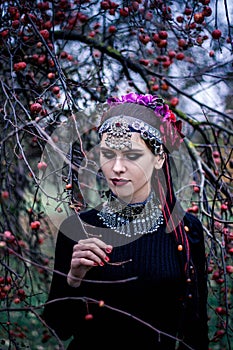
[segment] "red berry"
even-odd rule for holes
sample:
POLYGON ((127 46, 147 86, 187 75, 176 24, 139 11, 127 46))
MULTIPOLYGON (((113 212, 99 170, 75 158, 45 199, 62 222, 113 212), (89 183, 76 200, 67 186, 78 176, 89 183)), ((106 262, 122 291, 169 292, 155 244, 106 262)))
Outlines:
POLYGON ((171 106, 174 107, 178 105, 179 103, 179 99, 177 97, 173 97, 170 102, 171 106))
POLYGON ((199 193, 200 191, 200 187, 199 186, 195 186, 194 185, 193 190, 195 193, 199 193))
POLYGON ((140 36, 139 34, 139 39, 145 46, 150 40, 150 39, 149 35, 142 34, 140 36))
POLYGON ((63 59, 67 58, 67 54, 68 55, 66 51, 63 51, 60 53, 60 57, 63 59))
POLYGON ((18 288, 17 294, 23 296, 25 295, 25 291, 24 290, 20 288, 19 290, 18 288))
POLYGON ((26 62, 17 62, 19 63, 15 63, 14 66, 14 70, 16 71, 20 71, 25 69, 27 65, 26 62))
POLYGON ((166 48, 167 44, 167 40, 163 39, 161 40, 157 43, 157 46, 160 48, 166 48))
POLYGON ((187 46, 187 43, 185 39, 179 39, 178 42, 178 46, 183 48, 187 46))
POLYGON ((158 91, 159 90, 159 86, 160 85, 156 84, 151 87, 152 91, 158 91))
POLYGON ((212 275, 212 279, 215 280, 219 279, 220 275, 220 272, 218 271, 214 271, 212 275))
POLYGON ((181 53, 176 54, 176 59, 179 60, 183 60, 185 57, 184 53, 180 52, 181 53))
POLYGON ((44 28, 48 29, 48 30, 52 28, 53 26, 52 22, 50 21, 46 21, 44 24, 44 28))
POLYGON ((146 66, 151 62, 149 60, 145 59, 140 59, 139 61, 142 65, 146 66))
POLYGON ((0 31, 0 34, 2 38, 6 38, 8 35, 9 31, 7 28, 5 31, 4 29, 1 33, 0 31))
POLYGON ((9 197, 9 192, 7 191, 2 191, 1 196, 3 199, 8 199, 9 197))
POLYGON ((42 107, 40 103, 33 103, 30 107, 30 111, 33 113, 39 113, 41 111, 42 107))
POLYGON ((184 17, 180 15, 181 16, 177 16, 176 19, 178 23, 182 23, 184 21, 184 17))
POLYGON ((37 60, 37 61, 39 65, 44 64, 46 60, 46 56, 44 55, 40 55, 37 60))
POLYGON ((167 31, 166 31, 162 30, 164 31, 159 31, 158 34, 160 39, 167 39, 168 35, 167 31))
POLYGON ((226 310, 222 307, 218 306, 220 307, 216 307, 215 309, 216 313, 221 314, 221 315, 226 314, 226 310))
POLYGON ((93 315, 89 313, 90 314, 86 314, 85 316, 85 320, 92 320, 93 319, 93 315))
POLYGON ((198 213, 199 209, 200 208, 196 205, 194 205, 186 210, 189 212, 196 213, 198 213))
POLYGON ((203 10, 203 14, 206 18, 207 17, 211 16, 212 12, 212 10, 209 6, 205 6, 203 10))
POLYGON ((170 58, 171 59, 176 57, 176 52, 174 51, 170 51, 169 50, 168 55, 170 58))
POLYGON ((184 14, 188 16, 191 15, 192 11, 192 8, 190 8, 186 7, 184 13, 184 14))
POLYGON ((153 35, 153 39, 157 44, 160 40, 159 35, 156 33, 154 34, 153 35))
POLYGON ((52 89, 52 92, 56 95, 58 95, 60 92, 60 88, 58 86, 54 86, 52 89))
POLYGON ((2 289, 3 291, 7 293, 8 292, 11 290, 11 286, 8 284, 6 284, 2 289))
POLYGON ((169 85, 168 84, 164 82, 161 86, 161 89, 165 91, 167 91, 169 89, 169 85))
POLYGON ((132 4, 132 8, 135 12, 136 11, 139 9, 139 2, 137 1, 133 1, 132 4))
POLYGON ((224 202, 221 206, 221 211, 227 211, 228 209, 228 207, 224 202))
POLYGON ((11 232, 11 231, 6 230, 5 232, 4 230, 3 237, 3 238, 10 242, 14 240, 14 236, 11 232))
POLYGON ((169 60, 165 61, 162 63, 162 64, 164 68, 167 68, 173 63, 169 60))
POLYGON ((45 170, 47 167, 47 163, 43 161, 42 161, 37 164, 37 168, 40 170, 45 170))
POLYGON ((13 21, 12 22, 12 26, 15 30, 16 29, 19 27, 20 23, 20 21, 19 20, 15 20, 13 21))
POLYGON ((15 297, 13 301, 15 304, 19 304, 20 302, 20 298, 16 297, 16 299, 15 297))
POLYGON ((231 265, 227 265, 226 268, 227 273, 231 274, 232 272, 233 274, 233 266, 231 265))
POLYGON ((212 38, 216 40, 220 38, 222 34, 221 30, 217 29, 216 29, 213 31, 212 31, 211 35, 212 33, 212 38))
POLYGON ((150 21, 151 21, 153 17, 153 13, 151 11, 147 11, 144 16, 145 20, 150 21))
POLYGON ((47 76, 48 78, 49 79, 54 79, 55 77, 55 73, 50 72, 50 74, 49 72, 47 76))
POLYGON ((204 20, 204 16, 202 12, 200 13, 195 13, 194 16, 194 21, 199 24, 201 24, 204 20))
POLYGON ((101 4, 101 8, 105 10, 109 9, 110 6, 109 1, 101 1, 100 6, 101 4))
POLYGON ((221 329, 219 331, 218 329, 215 333, 215 336, 220 337, 221 337, 225 334, 225 330, 221 329))
POLYGON ((224 279, 222 278, 220 278, 216 280, 216 283, 220 285, 224 283, 224 279))
POLYGON ((113 25, 112 25, 108 28, 108 32, 111 33, 111 34, 116 32, 117 30, 117 28, 113 25))
POLYGON ((41 29, 40 33, 42 37, 46 40, 49 38, 49 31, 46 29, 42 30, 41 29))
POLYGON ((127 17, 129 15, 129 11, 128 7, 123 7, 125 8, 121 8, 119 11, 120 15, 123 17, 127 17))
POLYGON ((32 229, 38 229, 40 226, 40 222, 36 220, 36 221, 31 222, 30 226, 31 226, 32 229))
POLYGON ((112 8, 110 9, 109 10, 109 14, 113 16, 115 15, 116 11, 116 10, 112 8))

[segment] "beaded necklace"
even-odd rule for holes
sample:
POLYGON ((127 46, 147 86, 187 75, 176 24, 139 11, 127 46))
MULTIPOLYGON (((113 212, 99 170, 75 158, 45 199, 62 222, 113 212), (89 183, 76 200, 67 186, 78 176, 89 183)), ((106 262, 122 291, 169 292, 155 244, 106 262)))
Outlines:
POLYGON ((102 208, 98 215, 106 226, 114 230, 118 233, 127 237, 130 237, 156 231, 163 223, 163 215, 161 210, 159 207, 159 200, 155 197, 155 193, 152 191, 149 196, 144 202, 131 204, 127 204, 116 197, 110 192, 110 194, 107 201, 104 203, 102 208))

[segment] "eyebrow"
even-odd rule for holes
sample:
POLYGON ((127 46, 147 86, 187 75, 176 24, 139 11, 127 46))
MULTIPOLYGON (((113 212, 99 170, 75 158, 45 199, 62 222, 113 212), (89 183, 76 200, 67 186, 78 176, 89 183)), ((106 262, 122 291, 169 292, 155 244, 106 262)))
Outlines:
MULTIPOLYGON (((141 149, 131 149, 129 150, 123 150, 120 152, 125 153, 130 153, 134 152, 143 153, 143 150, 141 149)), ((100 147, 100 150, 103 151, 114 151, 112 152, 116 151, 113 149, 102 147, 100 147)))

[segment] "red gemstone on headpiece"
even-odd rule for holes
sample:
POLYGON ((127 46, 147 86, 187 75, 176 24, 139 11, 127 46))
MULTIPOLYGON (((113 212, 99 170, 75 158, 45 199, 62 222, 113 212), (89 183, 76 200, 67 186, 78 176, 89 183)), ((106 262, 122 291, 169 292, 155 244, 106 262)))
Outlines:
POLYGON ((121 123, 120 122, 116 122, 115 125, 116 127, 120 127, 121 125, 121 123))

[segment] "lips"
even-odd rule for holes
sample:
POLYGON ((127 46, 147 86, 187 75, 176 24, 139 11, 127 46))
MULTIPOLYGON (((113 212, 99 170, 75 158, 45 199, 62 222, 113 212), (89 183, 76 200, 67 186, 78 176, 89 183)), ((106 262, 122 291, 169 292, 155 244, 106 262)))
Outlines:
POLYGON ((130 180, 122 179, 115 178, 111 179, 111 180, 114 186, 122 186, 130 182, 128 181, 130 180))

